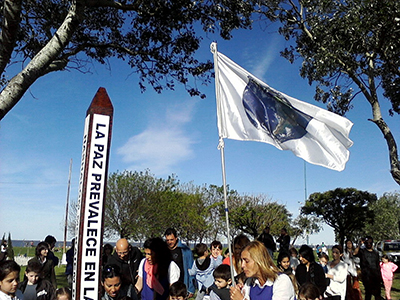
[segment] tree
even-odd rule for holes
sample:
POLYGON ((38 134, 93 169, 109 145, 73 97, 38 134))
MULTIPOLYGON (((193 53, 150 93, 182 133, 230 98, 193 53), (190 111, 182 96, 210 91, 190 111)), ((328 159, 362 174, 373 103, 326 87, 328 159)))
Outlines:
MULTIPOLYGON (((208 237, 213 240, 217 240, 223 237, 227 237, 227 228, 225 214, 225 206, 224 197, 223 186, 218 186, 211 184, 207 187, 204 187, 204 197, 209 213, 207 219, 207 224, 211 225, 208 233, 208 237)), ((228 210, 232 206, 229 204, 237 202, 234 200, 240 197, 237 191, 229 188, 229 185, 227 185, 227 194, 228 210)), ((231 239, 233 239, 238 233, 236 229, 231 227, 230 230, 231 239)))
POLYGON ((193 77, 208 82, 212 65, 210 61, 200 62, 193 57, 194 53, 199 47, 201 38, 194 28, 199 28, 206 32, 213 32, 219 29, 222 37, 229 40, 232 29, 250 27, 251 6, 244 1, 234 1, 235 5, 226 6, 223 0, 203 1, 191 1, 185 0, 163 1, 154 0, 142 1, 125 1, 103 0, 95 1, 75 0, 71 1, 49 0, 1 0, 0 69, 2 88, 0 94, 0 120, 9 112, 36 80, 52 72, 76 69, 82 72, 90 72, 88 67, 92 61, 107 64, 109 58, 116 58, 127 62, 134 72, 139 74, 139 85, 143 92, 149 84, 159 93, 164 89, 173 89, 176 83, 182 83, 190 94, 204 96, 196 87, 191 86, 189 79, 193 77), (9 66, 20 62, 23 67, 21 71, 13 74, 9 66))
POLYGON ((119 237, 132 238, 139 240, 146 234, 148 220, 153 220, 145 214, 149 207, 154 209, 155 205, 151 203, 151 195, 159 191, 173 188, 177 183, 174 177, 164 180, 155 178, 148 170, 141 172, 133 172, 131 171, 117 172, 110 174, 108 181, 105 208, 105 231, 109 233, 118 233, 119 237))
POLYGON ((229 211, 229 219, 232 226, 256 238, 260 235, 262 231, 267 225, 271 226, 271 234, 277 232, 278 228, 288 227, 291 215, 288 211, 285 206, 272 201, 264 195, 254 196, 249 196, 245 195, 237 199, 237 203, 233 203, 229 211))
POLYGON ((366 224, 365 230, 365 234, 373 237, 377 241, 387 239, 399 239, 400 237, 399 229, 400 213, 400 193, 386 193, 381 197, 376 202, 372 204, 371 208, 374 212, 375 216, 374 221, 375 222, 366 224))
POLYGON ((307 215, 305 216, 300 214, 297 218, 293 221, 291 230, 292 240, 292 245, 294 245, 298 237, 302 237, 308 239, 309 235, 320 232, 321 228, 321 220, 315 216, 311 216, 307 215))
POLYGON ((340 244, 343 245, 346 238, 350 236, 355 231, 363 229, 368 222, 373 222, 374 213, 370 208, 377 200, 377 196, 368 192, 357 190, 353 188, 337 188, 337 189, 321 193, 315 193, 311 194, 305 204, 301 209, 302 214, 320 217, 324 220, 326 224, 333 228, 340 244))
POLYGON ((381 111, 381 99, 389 100, 391 107, 388 114, 400 113, 400 16, 400 2, 383 0, 355 0, 343 1, 309 0, 296 1, 288 0, 266 0, 261 2, 258 12, 272 21, 282 22, 278 32, 283 35, 286 40, 294 40, 280 53, 292 63, 298 58, 302 59, 300 74, 303 78, 307 78, 310 84, 316 83, 316 90, 315 99, 327 104, 328 109, 343 115, 353 107, 353 101, 358 94, 363 95, 370 105, 372 110, 372 117, 370 121, 377 125, 385 140, 389 150, 390 168, 393 179, 400 185, 400 168, 396 141, 389 127, 384 120, 381 111))

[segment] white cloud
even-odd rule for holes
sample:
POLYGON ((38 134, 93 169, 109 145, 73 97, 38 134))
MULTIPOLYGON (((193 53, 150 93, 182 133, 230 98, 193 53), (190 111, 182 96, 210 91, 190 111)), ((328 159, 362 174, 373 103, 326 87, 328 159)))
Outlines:
POLYGON ((187 124, 192 120, 195 103, 191 98, 190 102, 181 103, 167 108, 164 116, 158 116, 151 121, 147 128, 141 133, 132 137, 121 147, 117 150, 117 154, 121 155, 124 162, 130 164, 128 168, 136 170, 150 169, 152 173, 159 175, 164 175, 172 173, 176 173, 175 168, 180 162, 188 160, 194 157, 194 152, 191 146, 196 142, 193 137, 193 133, 185 129, 187 124))
MULTIPOLYGON (((268 71, 270 67, 279 56, 279 50, 281 46, 280 36, 272 38, 268 43, 267 41, 266 45, 263 51, 260 46, 257 51, 257 55, 254 55, 254 53, 246 53, 249 57, 249 66, 254 66, 248 69, 248 70, 257 77, 262 80, 264 80, 265 76, 268 71)), ((244 67, 246 70, 246 66, 241 66, 244 67)))

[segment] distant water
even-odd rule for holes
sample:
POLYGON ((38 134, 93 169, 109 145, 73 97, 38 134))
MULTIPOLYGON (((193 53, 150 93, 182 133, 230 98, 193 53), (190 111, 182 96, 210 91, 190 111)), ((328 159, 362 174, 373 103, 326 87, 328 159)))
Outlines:
MULTIPOLYGON (((39 240, 12 240, 12 243, 13 247, 36 247, 39 242, 42 242, 39 240)), ((57 241, 55 247, 58 248, 62 248, 63 246, 63 241, 57 241)), ((113 246, 115 246, 115 242, 104 241, 104 243, 108 243, 112 245, 113 246)), ((71 241, 67 241, 66 244, 67 248, 71 246, 71 241)), ((132 244, 136 246, 136 243, 134 243, 132 244)))
MULTIPOLYGON (((39 240, 12 240, 12 243, 13 247, 36 247, 39 242, 42 242, 39 240)), ((56 247, 63 247, 63 241, 57 241, 55 248, 56 247)), ((69 247, 71 246, 71 242, 69 241, 67 241, 67 247, 69 247)))

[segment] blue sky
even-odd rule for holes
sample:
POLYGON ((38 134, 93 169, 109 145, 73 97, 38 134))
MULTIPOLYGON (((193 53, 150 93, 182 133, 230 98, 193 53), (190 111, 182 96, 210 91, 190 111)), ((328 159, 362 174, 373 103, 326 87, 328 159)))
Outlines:
MULTIPOLYGON (((109 172, 148 169, 159 178, 175 173, 181 182, 192 182, 198 185, 207 184, 222 184, 220 153, 217 148, 218 138, 214 84, 200 88, 207 95, 207 99, 191 98, 181 87, 158 94, 149 89, 143 94, 139 92, 137 76, 122 62, 111 60, 110 69, 96 63, 91 66, 92 74, 83 74, 75 71, 54 73, 39 79, 25 95, 21 101, 0 123, 0 234, 11 232, 13 239, 40 240, 50 233, 62 242, 69 164, 73 159, 70 200, 75 201, 78 195, 79 168, 86 111, 99 87, 105 87, 114 107, 114 119, 109 172)), ((350 150, 350 158, 344 171, 338 172, 308 164, 288 151, 280 151, 270 145, 262 143, 225 140, 227 182, 231 188, 246 194, 266 194, 273 200, 285 205, 296 217, 306 193, 322 192, 340 187, 352 187, 381 195, 385 192, 400 190, 390 175, 387 147, 381 134, 376 126, 367 119, 371 117, 371 110, 363 96, 354 100, 354 108, 347 116, 354 124, 350 137, 354 143, 350 150)), ((217 38, 218 50, 274 88, 295 98, 323 107, 313 100, 314 88, 299 76, 298 65, 292 65, 278 55, 287 42, 271 29, 262 30, 256 26, 255 30, 235 32, 232 41, 224 41, 217 38)), ((387 117, 388 103, 382 103, 382 112, 395 137, 400 140, 399 116, 387 117)), ((334 243, 333 232, 328 226, 324 231, 309 238, 311 243, 334 243)), ((198 59, 213 59, 209 47, 215 36, 209 36, 203 39, 202 47, 197 54, 198 59)))

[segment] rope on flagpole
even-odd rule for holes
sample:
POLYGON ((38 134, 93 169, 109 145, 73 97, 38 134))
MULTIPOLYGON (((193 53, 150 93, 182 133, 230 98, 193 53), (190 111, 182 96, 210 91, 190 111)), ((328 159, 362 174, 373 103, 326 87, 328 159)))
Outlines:
MULTIPOLYGON (((226 174, 225 170, 225 166, 224 141, 219 130, 219 141, 218 148, 221 154, 222 177, 223 183, 223 191, 225 207, 225 212, 227 232, 227 242, 229 251, 230 265, 232 285, 235 285, 234 272, 233 266, 232 251, 232 247, 230 239, 229 213, 228 207, 227 196, 226 174)), ((220 131, 220 119, 219 121, 220 113, 220 96, 219 81, 218 72, 219 74, 218 66, 217 47, 217 43, 213 42, 210 46, 210 49, 213 54, 214 61, 215 79, 216 100, 217 106, 218 128, 220 131)))

